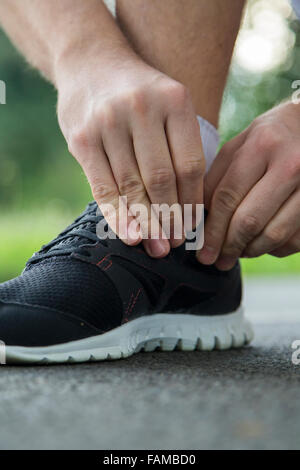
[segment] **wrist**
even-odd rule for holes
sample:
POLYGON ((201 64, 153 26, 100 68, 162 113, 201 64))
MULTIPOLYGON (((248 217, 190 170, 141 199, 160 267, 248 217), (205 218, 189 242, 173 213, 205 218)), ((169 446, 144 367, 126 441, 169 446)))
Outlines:
POLYGON ((103 47, 103 44, 95 44, 91 43, 85 47, 81 44, 80 48, 75 44, 67 48, 55 58, 53 69, 54 83, 58 91, 69 79, 77 81, 85 78, 93 79, 97 75, 98 81, 101 77, 105 81, 105 75, 113 73, 115 75, 117 70, 123 69, 137 64, 141 65, 142 61, 130 48, 127 44, 110 44, 109 47, 103 47))

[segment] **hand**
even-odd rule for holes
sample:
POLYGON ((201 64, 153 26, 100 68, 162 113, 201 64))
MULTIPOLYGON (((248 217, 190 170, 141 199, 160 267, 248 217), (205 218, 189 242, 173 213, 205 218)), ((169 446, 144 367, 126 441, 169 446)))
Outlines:
POLYGON ((239 257, 256 257, 266 253, 276 256, 286 256, 300 251, 300 109, 297 104, 285 103, 260 116, 245 131, 229 142, 222 148, 205 180, 205 205, 210 210, 205 229, 205 247, 197 253, 198 260, 205 264, 215 264, 220 270, 229 270, 239 257))
POLYGON ((174 225, 183 219, 178 205, 202 203, 204 164, 199 127, 188 91, 180 84, 144 63, 133 54, 106 58, 90 55, 83 57, 74 57, 65 64, 57 75, 58 101, 58 114, 60 126, 68 144, 69 150, 81 165, 89 181, 94 197, 100 208, 105 204, 111 204, 118 213, 119 195, 127 196, 128 224, 125 229, 135 221, 130 210, 133 204, 142 204, 148 209, 148 218, 139 218, 132 231, 121 232, 120 227, 124 229, 125 221, 121 217, 115 221, 111 212, 104 209, 105 218, 113 230, 128 244, 135 244, 148 236, 150 224, 150 204, 177 204, 177 209, 171 222, 170 242, 163 237, 160 229, 160 239, 144 240, 144 246, 150 256, 161 257, 166 256, 171 246, 177 246, 185 241, 181 231, 180 240, 174 238, 174 225), (137 237, 137 224, 141 232, 137 237))

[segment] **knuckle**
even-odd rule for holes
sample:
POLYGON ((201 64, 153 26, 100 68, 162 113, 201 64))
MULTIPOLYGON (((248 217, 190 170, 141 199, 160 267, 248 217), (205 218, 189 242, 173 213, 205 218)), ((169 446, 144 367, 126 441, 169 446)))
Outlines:
POLYGON ((237 174, 234 172, 238 171, 238 169, 236 165, 236 163, 241 161, 247 162, 248 159, 249 161, 249 156, 251 153, 249 148, 248 150, 248 143, 245 143, 242 147, 237 150, 233 152, 231 149, 228 153, 231 155, 230 162, 231 160, 234 164, 233 169, 232 167, 233 173, 233 174, 237 174))
POLYGON ((272 151, 280 142, 280 130, 273 126, 272 127, 264 125, 264 126, 260 125, 257 129, 255 133, 256 143, 256 147, 258 151, 265 152, 272 151))
POLYGON ((80 129, 78 129, 72 132, 68 140, 68 150, 72 153, 77 153, 90 146, 91 144, 88 130, 84 128, 80 129))
POLYGON ((144 187, 140 179, 132 176, 132 175, 129 176, 123 175, 118 185, 119 187, 120 194, 127 196, 133 195, 144 194, 144 187))
POLYGON ((180 83, 175 81, 171 81, 166 85, 164 87, 164 95, 171 103, 175 108, 180 109, 186 106, 190 99, 190 93, 187 87, 186 87, 180 83))
POLYGON ((118 113, 117 113, 113 104, 111 103, 105 103, 96 113, 95 119, 99 124, 100 128, 110 130, 116 128, 118 123, 117 120, 118 113))
POLYGON ((253 239, 258 232, 259 234, 259 223, 255 216, 249 215, 244 215, 238 219, 236 224, 237 226, 237 232, 242 239, 247 241, 253 239))
POLYGON ((275 247, 279 245, 285 240, 286 234, 284 229, 280 228, 274 228, 266 230, 264 235, 267 242, 271 247, 275 247))
POLYGON ((244 251, 245 247, 245 240, 241 237, 237 236, 234 240, 228 241, 226 242, 224 247, 223 252, 226 256, 235 257, 239 257, 242 252, 244 251))
POLYGON ((116 203, 117 197, 117 196, 115 192, 111 186, 96 179, 92 179, 91 184, 93 196, 96 201, 100 203, 108 202, 112 203, 110 204, 116 203))
POLYGON ((233 189, 226 187, 222 187, 217 190, 215 197, 215 201, 216 205, 220 207, 222 209, 231 212, 235 210, 240 200, 240 198, 238 194, 233 189))
POLYGON ((166 186, 170 186, 175 183, 176 178, 174 173, 172 169, 166 168, 158 168, 154 170, 153 170, 149 176, 148 176, 146 185, 149 189, 151 191, 163 191, 166 186))
POLYGON ((123 107, 130 109, 133 112, 137 114, 142 115, 146 114, 148 111, 148 103, 147 94, 145 90, 141 89, 137 89, 129 91, 127 93, 122 96, 121 100, 123 107))
POLYGON ((179 177, 185 179, 197 179, 201 177, 204 174, 205 170, 205 162, 199 159, 194 159, 196 160, 189 160, 185 161, 183 166, 179 169, 178 174, 179 177))

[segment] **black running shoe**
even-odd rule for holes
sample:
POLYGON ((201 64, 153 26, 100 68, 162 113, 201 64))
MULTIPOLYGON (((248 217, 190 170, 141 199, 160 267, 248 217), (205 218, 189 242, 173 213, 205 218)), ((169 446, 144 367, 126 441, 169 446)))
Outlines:
POLYGON ((165 351, 180 350, 201 350, 224 349, 243 346, 252 339, 252 329, 244 318, 241 306, 241 283, 239 263, 229 272, 218 271, 215 267, 200 265, 195 258, 195 252, 186 251, 184 245, 171 251, 165 259, 151 259, 141 246, 129 247, 118 239, 99 240, 96 234, 96 225, 103 216, 97 214, 97 206, 94 202, 89 204, 85 212, 53 241, 44 247, 29 260, 23 273, 17 278, 0 285, 0 339, 6 344, 6 363, 27 362, 75 362, 123 358, 142 350, 152 351, 158 348, 165 351))

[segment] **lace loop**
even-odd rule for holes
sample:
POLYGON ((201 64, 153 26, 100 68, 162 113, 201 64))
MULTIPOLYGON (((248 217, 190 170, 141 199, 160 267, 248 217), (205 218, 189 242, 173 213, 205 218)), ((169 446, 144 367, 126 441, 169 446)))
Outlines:
POLYGON ((64 230, 53 240, 49 243, 43 246, 39 252, 35 253, 27 263, 27 265, 34 263, 46 258, 57 256, 70 254, 80 249, 84 245, 88 245, 90 241, 93 244, 100 241, 101 244, 101 239, 97 236, 96 231, 97 224, 104 218, 102 214, 99 210, 96 202, 92 202, 87 207, 85 211, 70 225, 64 230))

